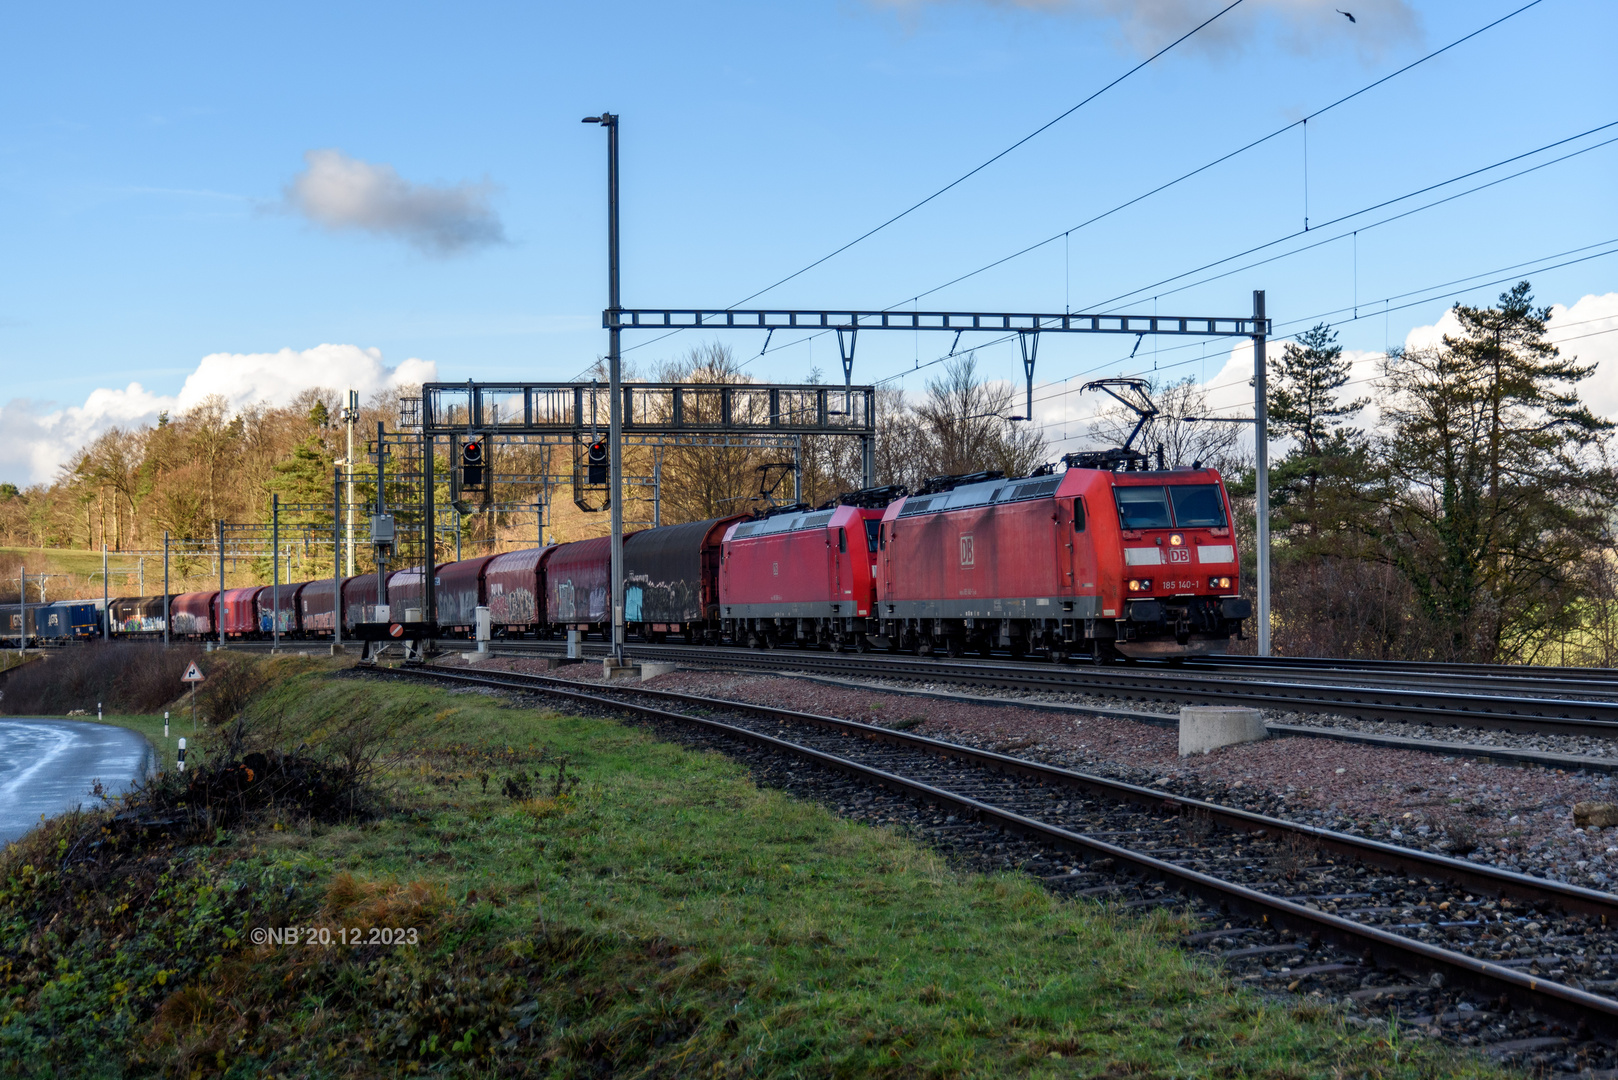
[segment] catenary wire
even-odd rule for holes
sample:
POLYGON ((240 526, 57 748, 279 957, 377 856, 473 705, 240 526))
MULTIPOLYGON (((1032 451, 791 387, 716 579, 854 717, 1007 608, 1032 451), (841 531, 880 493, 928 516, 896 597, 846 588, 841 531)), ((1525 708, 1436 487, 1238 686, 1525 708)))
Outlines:
POLYGON ((1213 15, 1060 114, 951 182, 835 250, 729 306, 737 307, 794 279, 848 250, 934 200, 1032 140, 1146 67, 1240 5, 1245 0, 1235 0, 1213 15))
MULTIPOLYGON (((1155 296, 1170 295, 1245 269, 1303 252, 1346 237, 1346 232, 1237 269, 1169 290, 1157 291, 1162 286, 1305 235, 1301 229, 1140 288, 1130 290, 1083 309, 1106 314, 1110 305, 1149 293, 1155 296)), ((1512 156, 1337 217, 1310 230, 1315 232, 1416 197, 1617 126, 1618 120, 1585 131, 1512 156)), ((1449 202, 1606 146, 1618 141, 1616 137, 1568 153, 1564 155, 1367 225, 1357 226, 1355 231, 1364 231, 1449 202)))
MULTIPOLYGON (((1526 261, 1479 274, 1470 275, 1437 285, 1391 295, 1387 299, 1397 299, 1418 294, 1430 294, 1400 305, 1382 308, 1383 301, 1367 301, 1360 304, 1361 309, 1375 306, 1376 310, 1342 321, 1346 323, 1378 317, 1389 311, 1402 310, 1439 299, 1503 283, 1519 276, 1516 272, 1490 281, 1476 282, 1448 292, 1432 293, 1433 289, 1448 289, 1452 286, 1482 276, 1520 270, 1548 259, 1559 258, 1563 255, 1588 251, 1592 247, 1618 243, 1618 238, 1596 244, 1583 246, 1560 253, 1526 261)), ((1538 266, 1530 273, 1540 273, 1584 262, 1618 253, 1618 247, 1544 266, 1538 266)), ((875 385, 880 386, 951 358, 952 353, 880 380, 875 385)), ((1277 328, 1301 325, 1314 322, 1325 316, 1347 310, 1343 308, 1273 324, 1277 328)), ((1073 391, 1065 386, 1062 390, 1034 394, 1035 403, 1063 398, 1073 391)), ((1060 380, 1061 385, 1069 383, 1075 378, 1111 367, 1119 361, 1108 361, 1060 380)), ((968 352, 1009 342, 1017 336, 1013 334, 990 340, 968 352)), ((1171 370, 1198 361, 1202 357, 1196 357, 1166 365, 1158 365, 1157 371, 1171 370)), ((1044 430, 1054 426, 1077 422, 1065 420, 1059 421, 1030 422, 1035 429, 1044 430)), ((1200 340, 1170 347, 1162 351, 1170 352, 1193 348, 1204 343, 1200 340)), ((1585 335, 1556 339, 1559 341, 1577 340, 1589 336, 1597 336, 1618 329, 1614 328, 1585 335)), ((1235 383, 1215 384, 1204 389, 1208 391, 1240 385, 1239 381, 1235 383)), ((1566 326, 1581 325, 1586 322, 1603 321, 1599 318, 1561 325, 1566 326)), ((1129 377, 1139 377, 1153 373, 1142 370, 1129 377)), ((1221 409, 1240 408, 1240 404, 1221 407, 1221 409)))
MULTIPOLYGON (((1325 114, 1384 84, 1406 73, 1525 12, 1543 2, 1543 0, 1530 0, 1530 2, 1466 34, 1394 71, 1375 80, 1303 117, 1180 176, 1112 208, 1064 231, 1020 250, 943 284, 919 293, 912 297, 889 306, 882 310, 890 310, 904 303, 910 303, 1031 252, 1125 209, 1263 144, 1296 127, 1325 114)), ((1231 4, 1186 34, 1070 109, 981 165, 885 222, 826 256, 730 306, 735 307, 767 292, 832 258, 924 205, 1025 143, 1145 66, 1219 18, 1237 4, 1231 4)), ((627 352, 646 347, 693 328, 681 328, 636 344, 622 351, 627 352)), ((1345 219, 1340 218, 1315 228, 1327 227, 1345 219)), ((824 332, 809 335, 809 338, 823 336, 824 332)), ((1373 207, 1359 212, 1366 213, 1377 208, 1373 207)), ((1421 193, 1416 192, 1403 198, 1409 198, 1421 193)), ((1271 243, 1284 242, 1290 236, 1271 243)), ((754 357, 744 362, 743 367, 750 363, 754 357)), ((1231 258, 1240 258, 1239 254, 1231 258)), ((1199 272, 1194 270, 1187 273, 1199 272)))
POLYGON ((1395 78, 1406 73, 1538 5, 1544 0, 1531 0, 1531 2, 1338 99, 1298 120, 1285 125, 1244 145, 1096 215, 1078 224, 897 303, 884 310, 889 310, 935 293, 1030 253, 1098 222, 1268 142, 1300 125, 1317 118, 1395 78))
MULTIPOLYGON (((1617 126, 1618 121, 1613 121, 1423 187, 1410 192, 1337 217, 1309 230, 1315 232, 1498 168, 1617 126)), ((1354 232, 1364 231, 1405 218, 1618 142, 1618 137, 1614 137, 1450 195, 1371 223, 1355 227, 1354 232)), ((1105 306, 1203 271, 1304 235, 1304 231, 1299 230, 1139 289, 1132 290, 1096 305, 1104 314, 1116 309, 1105 306)), ((1157 296, 1170 295, 1323 246, 1351 235, 1344 232, 1267 258, 1155 294, 1157 296)), ((946 356, 878 381, 878 385, 942 361, 946 356)), ((974 347, 983 348, 1013 339, 1016 335, 1008 335, 974 347)), ((1373 314, 1384 314, 1383 309, 1373 314)), ((661 340, 669 334, 652 340, 661 340)))

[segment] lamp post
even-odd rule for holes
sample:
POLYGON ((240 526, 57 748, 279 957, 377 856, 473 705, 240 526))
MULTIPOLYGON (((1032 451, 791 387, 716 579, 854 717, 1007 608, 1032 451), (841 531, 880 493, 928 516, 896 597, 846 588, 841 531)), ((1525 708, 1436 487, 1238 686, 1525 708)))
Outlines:
POLYGON ((610 403, 609 420, 609 468, 611 535, 610 559, 611 581, 611 654, 614 660, 622 662, 624 649, 624 571, 622 514, 621 375, 620 331, 617 315, 620 307, 619 276, 618 159, 618 116, 604 111, 599 116, 585 117, 582 122, 598 124, 608 130, 608 311, 609 347, 608 354, 610 403))

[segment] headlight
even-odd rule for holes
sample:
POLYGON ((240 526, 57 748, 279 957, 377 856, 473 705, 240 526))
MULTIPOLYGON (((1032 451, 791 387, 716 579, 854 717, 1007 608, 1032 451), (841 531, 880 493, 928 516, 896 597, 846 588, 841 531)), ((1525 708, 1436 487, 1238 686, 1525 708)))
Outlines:
POLYGON ((1209 588, 1215 590, 1228 590, 1232 585, 1232 578, 1225 576, 1216 576, 1209 579, 1209 588))
POLYGON ((1129 579, 1128 584, 1128 588, 1130 592, 1143 592, 1150 591, 1152 587, 1152 583, 1151 579, 1129 579))
POLYGON ((1174 547, 1178 547, 1183 545, 1184 541, 1183 535, 1178 533, 1174 533, 1170 535, 1169 540, 1170 545, 1174 547))

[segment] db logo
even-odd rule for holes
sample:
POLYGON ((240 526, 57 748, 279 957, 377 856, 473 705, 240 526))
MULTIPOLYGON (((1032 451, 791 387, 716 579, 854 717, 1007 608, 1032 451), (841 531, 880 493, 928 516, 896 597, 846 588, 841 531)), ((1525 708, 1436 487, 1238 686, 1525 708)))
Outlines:
POLYGON ((973 536, 969 534, 959 537, 960 566, 965 567, 971 567, 975 565, 975 556, 973 536))
POLYGON ((1190 563, 1190 551, 1186 548, 1170 548, 1168 552, 1170 563, 1190 563))

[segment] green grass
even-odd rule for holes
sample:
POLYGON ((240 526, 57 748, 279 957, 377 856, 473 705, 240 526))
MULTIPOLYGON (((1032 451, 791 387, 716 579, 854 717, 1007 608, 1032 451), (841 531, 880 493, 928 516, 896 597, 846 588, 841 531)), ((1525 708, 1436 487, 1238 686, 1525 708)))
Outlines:
POLYGON ((1053 897, 1024 876, 967 874, 901 834, 842 821, 815 805, 754 787, 737 763, 670 745, 618 724, 513 708, 481 696, 314 673, 287 678, 257 699, 248 716, 255 730, 335 753, 358 745, 387 748, 390 810, 363 825, 312 827, 274 820, 125 874, 76 902, 75 930, 40 931, 28 917, 65 888, 45 860, 66 837, 44 830, 0 861, 0 1047, 0 1074, 389 1076, 419 1071, 445 1075, 1030 1077, 1414 1077, 1494 1075, 1488 1067, 1397 1036, 1346 1030, 1331 1009, 1263 1002, 1171 946, 1183 923, 1167 913, 1144 919, 1053 897), (251 926, 416 929, 419 945, 350 948, 247 944, 251 926))

